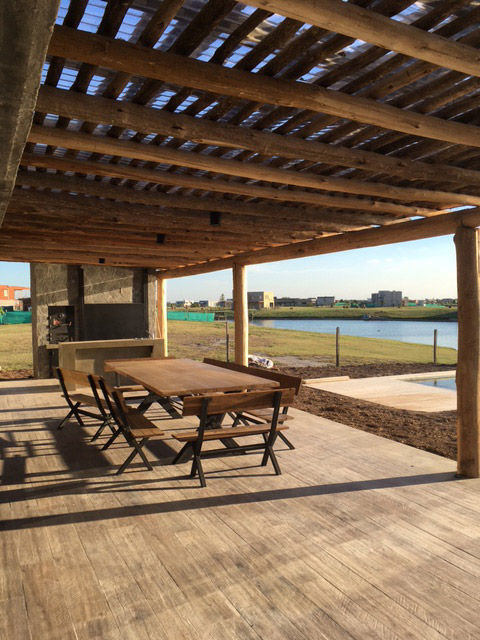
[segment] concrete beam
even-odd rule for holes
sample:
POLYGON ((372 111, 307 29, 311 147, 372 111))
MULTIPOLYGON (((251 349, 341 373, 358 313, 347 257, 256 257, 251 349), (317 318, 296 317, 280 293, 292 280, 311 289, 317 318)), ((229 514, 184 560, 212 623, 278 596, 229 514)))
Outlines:
POLYGON ((58 10, 58 0, 16 0, 12 2, 0 2, 0 191, 0 225, 3 220, 6 208, 14 185, 19 163, 31 125, 39 87, 42 68, 58 10))

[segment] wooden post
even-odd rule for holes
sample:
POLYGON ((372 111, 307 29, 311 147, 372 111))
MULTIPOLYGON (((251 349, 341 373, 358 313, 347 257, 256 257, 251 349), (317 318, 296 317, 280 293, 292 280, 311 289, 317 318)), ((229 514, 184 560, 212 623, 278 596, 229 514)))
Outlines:
POLYGON ((455 235, 455 241, 457 256, 458 318, 458 353, 457 376, 457 433, 458 443, 457 466, 458 474, 467 477, 479 477, 480 473, 480 307, 479 284, 479 235, 475 228, 459 227, 455 235))
POLYGON ((248 366, 248 302, 247 297, 246 266, 234 263, 233 268, 233 292, 234 314, 235 346, 235 363, 248 366))
POLYGON ((338 368, 340 365, 340 355, 339 346, 340 328, 336 326, 336 367, 338 368))
POLYGON ((438 335, 438 331, 436 328, 434 331, 433 350, 433 364, 436 365, 437 365, 437 349, 438 335))
POLYGON ((229 352, 229 337, 228 320, 225 320, 225 328, 226 348, 226 362, 228 362, 230 361, 229 352))
POLYGON ((157 308, 156 337, 164 339, 164 356, 168 357, 168 343, 167 320, 167 304, 166 283, 166 279, 159 277, 157 279, 157 308))

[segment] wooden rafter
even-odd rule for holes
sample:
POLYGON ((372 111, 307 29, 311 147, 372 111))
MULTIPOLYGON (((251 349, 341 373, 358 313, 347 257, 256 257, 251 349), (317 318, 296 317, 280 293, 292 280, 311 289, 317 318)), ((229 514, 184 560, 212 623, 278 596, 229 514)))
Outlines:
POLYGON ((458 43, 381 15, 376 12, 339 0, 281 0, 246 0, 246 4, 270 11, 335 32, 345 34, 383 48, 389 51, 391 50, 469 75, 480 76, 480 53, 472 47, 458 43))
MULTIPOLYGON (((354 194, 413 201, 436 202, 447 207, 454 205, 480 205, 480 197, 471 196, 467 194, 406 187, 393 187, 387 184, 340 178, 326 177, 307 172, 272 168, 268 166, 212 157, 207 155, 142 144, 126 140, 112 140, 106 137, 61 130, 33 125, 29 135, 30 141, 81 151, 87 151, 102 155, 115 155, 140 160, 145 160, 157 163, 165 163, 239 177, 300 187, 354 194)), ((319 205, 335 206, 335 198, 326 198, 320 194, 316 197, 319 205)), ((394 212, 395 205, 389 209, 387 204, 375 207, 384 207, 385 212, 394 212)), ((397 212, 407 214, 405 209, 397 212)), ((338 206, 344 206, 340 199, 338 206)), ((412 209, 410 215, 416 215, 412 209)), ((359 208, 357 203, 353 208, 359 208)), ((416 211, 421 214, 425 212, 416 211)))
MULTIPOLYGON (((298 218, 292 218, 292 213, 287 206, 285 214, 283 207, 269 207, 263 208, 258 205, 252 205, 251 211, 243 210, 241 215, 230 214, 221 217, 221 224, 211 225, 210 209, 188 208, 171 208, 141 204, 136 208, 124 203, 112 202, 72 195, 63 195, 24 189, 16 191, 10 202, 9 211, 23 210, 27 212, 50 211, 57 214, 60 207, 65 211, 74 211, 80 219, 81 212, 91 215, 90 223, 97 219, 99 222, 110 212, 114 221, 150 225, 164 224, 174 228, 184 223, 190 229, 200 228, 237 229, 246 235, 254 236, 260 229, 265 236, 274 235, 286 230, 290 233, 320 231, 331 223, 341 228, 343 223, 348 226, 389 223, 397 218, 373 213, 366 211, 357 212, 345 211, 337 212, 326 210, 316 214, 301 210, 294 213, 298 218), (255 227, 249 228, 249 223, 255 227)), ((237 207, 232 202, 232 210, 237 207)))
POLYGON ((37 105, 39 110, 65 117, 89 120, 139 132, 154 133, 204 144, 249 150, 266 156, 274 155, 292 159, 301 159, 333 165, 340 165, 377 173, 388 172, 399 177, 412 180, 445 181, 450 183, 480 185, 480 171, 435 163, 434 165, 423 162, 397 158, 363 150, 331 145, 317 141, 310 141, 295 137, 260 131, 251 128, 210 121, 182 114, 173 114, 133 103, 113 101, 102 97, 74 94, 69 91, 44 86, 40 89, 37 105))
POLYGON ((325 113, 414 135, 459 144, 480 147, 480 129, 474 126, 440 119, 403 110, 365 98, 353 96, 304 83, 292 82, 267 77, 260 74, 254 74, 151 49, 109 38, 57 26, 50 42, 49 51, 50 55, 64 55, 73 60, 87 61, 91 64, 159 80, 236 98, 252 100, 259 103, 299 108, 325 113))

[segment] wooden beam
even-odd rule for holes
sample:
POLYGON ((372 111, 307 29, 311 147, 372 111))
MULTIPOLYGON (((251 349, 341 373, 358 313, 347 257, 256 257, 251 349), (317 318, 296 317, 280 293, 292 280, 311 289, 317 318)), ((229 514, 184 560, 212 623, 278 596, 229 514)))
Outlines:
POLYGON ((27 216, 13 213, 9 210, 0 234, 17 235, 16 241, 20 246, 23 238, 30 237, 34 234, 38 237, 60 234, 69 245, 81 245, 86 242, 101 243, 117 247, 130 246, 145 249, 158 243, 158 234, 165 238, 162 247, 163 254, 172 254, 181 247, 183 252, 188 251, 204 253, 213 251, 217 254, 220 249, 225 256, 240 252, 270 246, 280 245, 286 242, 311 238, 320 235, 315 233, 303 234, 296 239, 296 234, 280 234, 263 238, 263 233, 257 231, 257 235, 243 235, 239 233, 222 233, 212 234, 198 232, 190 234, 181 229, 163 229, 159 232, 155 229, 139 232, 135 225, 103 224, 95 221, 88 223, 77 223, 70 217, 55 218, 51 215, 37 214, 27 216))
POLYGON ((233 294, 234 316, 235 342, 235 362, 248 367, 248 352, 249 348, 248 331, 248 304, 247 289, 246 266, 233 262, 233 294))
POLYGON ((36 99, 40 82, 42 67, 58 9, 59 0, 16 0, 12 2, 0 2, 0 27, 2 35, 0 43, 0 85, 1 89, 0 130, 0 226, 14 185, 19 163, 25 144, 34 113, 36 99))
POLYGON ((26 240, 37 240, 41 242, 60 241, 65 249, 78 249, 86 244, 90 251, 94 249, 103 255, 111 253, 120 253, 134 249, 151 256, 157 255, 161 257, 171 256, 175 257, 179 256, 188 257, 191 262, 210 258, 213 254, 227 256, 234 255, 235 251, 229 248, 233 243, 237 251, 252 249, 252 242, 218 238, 207 239, 200 237, 189 242, 183 242, 180 235, 175 238, 168 235, 164 244, 159 244, 156 239, 158 234, 150 234, 150 238, 142 238, 134 237, 134 233, 122 235, 113 232, 97 231, 93 226, 88 230, 70 230, 68 226, 60 226, 51 227, 47 225, 42 228, 33 227, 26 222, 22 224, 12 223, 7 218, 0 232, 0 238, 4 240, 8 238, 22 248, 26 240))
MULTIPOLYGON (((230 193, 255 198, 285 202, 292 202, 322 206, 327 202, 323 194, 299 190, 281 189, 274 187, 259 186, 230 180, 204 178, 165 171, 158 171, 118 164, 108 164, 91 161, 62 158, 48 155, 24 154, 21 160, 22 166, 31 166, 56 169, 60 171, 72 171, 77 173, 111 177, 169 185, 210 192, 230 193)), ((349 208, 343 206, 343 200, 341 208, 349 208)))
MULTIPOLYGON (((194 254, 188 251, 176 252, 172 255, 165 254, 158 251, 147 249, 139 251, 137 247, 126 246, 117 248, 108 245, 104 242, 101 246, 91 243, 84 246, 72 246, 61 241, 61 234, 50 239, 24 238, 21 242, 17 240, 15 244, 23 251, 25 256, 34 254, 38 251, 51 251, 53 255, 83 255, 92 257, 117 259, 123 257, 134 261, 139 256, 166 268, 195 263, 196 259, 194 254)), ((9 234, 0 235, 0 245, 2 249, 13 243, 9 234)))
POLYGON ((410 241, 453 234, 460 224, 471 227, 480 226, 480 209, 473 209, 420 220, 394 223, 385 227, 344 233, 308 241, 304 241, 273 248, 249 252, 224 260, 215 260, 179 269, 168 270, 162 273, 162 277, 173 278, 199 274, 231 268, 234 263, 248 265, 279 261, 356 249, 410 241))
MULTIPOLYGON (((305 83, 288 81, 265 76, 260 73, 251 73, 152 49, 111 38, 72 29, 62 26, 56 26, 49 48, 50 54, 107 68, 193 88, 261 103, 312 110, 413 135, 469 146, 480 147, 480 128, 473 126, 449 121, 404 110, 366 98, 344 94, 340 92, 305 83)), ((477 52, 472 48, 472 60, 476 60, 477 52)))
POLYGON ((457 466, 459 475, 474 478, 480 477, 480 297, 479 274, 479 234, 478 229, 459 227, 455 235, 455 241, 457 256, 458 318, 458 343, 457 384, 457 434, 458 440, 457 466))
POLYGON ((166 279, 159 277, 157 279, 157 308, 156 331, 156 337, 164 340, 164 357, 168 357, 168 341, 167 318, 167 304, 166 279))
POLYGON ((19 189, 15 191, 10 202, 8 212, 29 215, 37 213, 51 214, 58 219, 73 218, 75 223, 84 224, 116 223, 135 228, 139 231, 155 230, 159 233, 167 230, 181 231, 187 235, 193 236, 201 232, 228 236, 232 234, 240 238, 257 237, 260 232, 263 238, 279 242, 281 238, 300 238, 320 234, 323 230, 338 231, 371 224, 385 224, 395 219, 389 216, 367 212, 337 211, 327 210, 316 215, 301 209, 285 216, 281 207, 263 215, 253 209, 255 215, 228 215, 222 216, 218 225, 213 224, 208 210, 171 209, 142 205, 133 207, 125 203, 118 203, 80 196, 59 194, 32 190, 19 189))
POLYGON ((282 0, 246 0, 246 4, 263 9, 303 22, 358 39, 385 49, 396 52, 469 75, 480 76, 480 54, 478 50, 470 46, 462 44, 384 16, 376 12, 339 0, 282 0))
POLYGON ((283 135, 257 130, 250 127, 232 125, 146 107, 134 103, 81 94, 44 85, 40 88, 36 109, 65 117, 97 122, 140 132, 151 133, 204 144, 245 149, 267 156, 277 156, 356 168, 366 172, 386 173, 411 180, 421 180, 439 182, 445 181, 460 184, 480 185, 480 172, 468 169, 437 163, 433 164, 391 156, 386 156, 379 153, 302 139, 291 135, 283 135))
MULTIPOLYGON (((330 221, 330 213, 323 207, 336 207, 348 210, 375 212, 376 217, 364 216, 365 223, 380 224, 397 216, 430 215, 439 211, 426 208, 380 202, 371 199, 318 195, 323 208, 303 208, 267 203, 255 203, 215 197, 206 197, 182 196, 154 191, 141 190, 68 176, 56 175, 34 172, 21 171, 17 176, 17 185, 23 185, 46 189, 54 189, 97 196, 114 200, 175 208, 180 208, 211 212, 215 211, 231 214, 291 219, 296 216, 304 222, 313 222, 330 221), (384 214, 392 214, 385 218, 384 214)), ((342 221, 342 213, 335 219, 342 221)), ((348 222, 348 213, 343 219, 348 222)))
MULTIPOLYGON (((29 135, 29 141, 81 151, 88 151, 101 155, 106 154, 159 163, 165 163, 239 177, 288 185, 329 191, 412 201, 436 202, 448 206, 456 204, 465 205, 480 205, 480 197, 465 194, 395 186, 386 184, 345 178, 336 178, 308 172, 273 168, 267 165, 230 160, 188 151, 182 151, 163 146, 155 146, 124 140, 119 140, 104 136, 98 136, 37 125, 33 125, 29 135)), ((317 199, 318 204, 331 204, 332 199, 319 195, 317 199)), ((382 208, 390 206, 382 202, 382 208)))
POLYGON ((140 267, 156 269, 160 266, 157 260, 138 255, 133 258, 120 255, 116 257, 113 256, 105 257, 104 261, 100 262, 99 254, 88 254, 71 251, 60 252, 49 249, 30 249, 26 250, 18 247, 14 247, 0 243, 0 253, 2 261, 15 262, 45 263, 58 264, 87 264, 96 265, 103 264, 109 266, 140 267))

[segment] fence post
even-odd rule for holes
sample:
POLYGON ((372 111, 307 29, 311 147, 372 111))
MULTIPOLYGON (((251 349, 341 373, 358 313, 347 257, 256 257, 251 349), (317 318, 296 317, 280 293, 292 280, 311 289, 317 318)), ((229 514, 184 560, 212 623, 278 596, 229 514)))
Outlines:
POLYGON ((229 362, 229 337, 228 324, 228 320, 225 320, 225 328, 226 348, 226 362, 229 362))
POLYGON ((340 358, 339 343, 340 331, 340 327, 337 326, 336 329, 336 367, 338 368, 340 365, 340 358))
POLYGON ((434 331, 433 351, 433 361, 434 365, 437 365, 437 341, 438 331, 436 328, 434 331))

